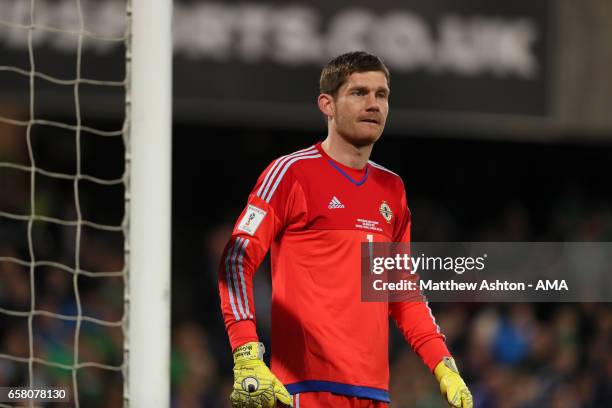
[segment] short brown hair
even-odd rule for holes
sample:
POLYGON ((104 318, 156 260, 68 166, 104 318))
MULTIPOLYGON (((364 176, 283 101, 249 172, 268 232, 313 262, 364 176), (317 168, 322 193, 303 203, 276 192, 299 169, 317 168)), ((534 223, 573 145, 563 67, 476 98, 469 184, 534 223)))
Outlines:
POLYGON ((320 82, 320 92, 335 96, 338 90, 350 75, 356 72, 380 71, 385 74, 388 85, 390 82, 390 74, 388 69, 380 58, 376 56, 363 51, 347 52, 334 58, 326 64, 321 73, 320 82))

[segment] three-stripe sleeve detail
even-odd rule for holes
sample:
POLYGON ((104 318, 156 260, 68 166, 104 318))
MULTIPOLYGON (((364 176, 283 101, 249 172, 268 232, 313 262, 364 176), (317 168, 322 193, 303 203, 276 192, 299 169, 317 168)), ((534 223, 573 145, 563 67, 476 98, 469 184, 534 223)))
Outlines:
POLYGON ((238 264, 240 279, 242 286, 242 290, 245 307, 245 312, 247 317, 251 319, 254 318, 250 311, 247 293, 247 287, 245 282, 243 261, 246 248, 250 242, 249 239, 245 239, 243 244, 239 255, 237 260, 238 264))
POLYGON ((265 188, 266 188, 271 177, 276 174, 278 167, 282 165, 285 161, 294 156, 305 153, 311 153, 316 152, 316 148, 313 146, 305 149, 303 149, 288 155, 283 156, 277 159, 267 173, 262 184, 257 192, 257 196, 261 197, 265 188))
POLYGON ((288 161, 284 166, 281 172, 274 182, 274 184, 268 194, 263 197, 264 201, 269 203, 273 195, 284 175, 289 167, 295 162, 300 160, 318 158, 322 156, 318 153, 316 154, 306 155, 295 157, 288 161))
POLYGON ((299 160, 315 158, 321 157, 316 148, 313 146, 309 148, 304 149, 289 155, 284 156, 276 160, 276 161, 268 171, 261 186, 260 187, 257 192, 257 196, 269 203, 275 191, 287 170, 293 163, 299 160))
POLYGON ((247 291, 244 275, 244 255, 250 240, 241 237, 237 237, 227 253, 225 261, 226 276, 226 280, 231 308, 235 318, 237 321, 253 317, 249 307, 247 291))
POLYGON ((233 282, 230 276, 230 260, 238 241, 235 241, 233 246, 230 247, 226 255, 225 263, 226 277, 226 281, 229 297, 231 308, 235 318, 237 321, 242 320, 238 314, 233 292, 232 282, 233 282))
POLYGON ((236 298, 242 319, 246 319, 246 315, 243 308, 242 303, 242 298, 240 288, 240 284, 237 276, 236 259, 239 251, 240 251, 243 240, 243 238, 237 237, 235 245, 235 249, 231 260, 232 276, 233 287, 235 291, 236 298))

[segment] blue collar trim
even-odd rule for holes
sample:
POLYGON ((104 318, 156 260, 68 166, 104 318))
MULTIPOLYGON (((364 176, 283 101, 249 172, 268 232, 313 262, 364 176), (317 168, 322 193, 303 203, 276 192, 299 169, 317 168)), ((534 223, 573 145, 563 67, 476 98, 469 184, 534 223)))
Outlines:
POLYGON ((331 160, 327 161, 338 171, 352 183, 356 185, 357 186, 361 186, 367 180, 369 172, 369 167, 367 164, 365 174, 361 180, 357 181, 355 180, 348 174, 335 163, 331 160))

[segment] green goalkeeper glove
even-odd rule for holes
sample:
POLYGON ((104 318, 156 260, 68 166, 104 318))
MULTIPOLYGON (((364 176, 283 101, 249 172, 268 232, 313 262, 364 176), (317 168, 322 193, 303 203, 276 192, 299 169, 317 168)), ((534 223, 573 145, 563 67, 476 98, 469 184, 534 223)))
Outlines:
POLYGON ((451 357, 444 357, 444 359, 435 367, 434 374, 440 385, 440 389, 442 394, 447 400, 451 407, 460 408, 473 408, 473 398, 467 386, 459 374, 457 367, 453 358, 451 357))
POLYGON ((233 408, 275 408, 277 399, 282 403, 288 406, 293 406, 291 397, 285 387, 274 375, 265 364, 262 359, 265 349, 263 343, 249 342, 235 349, 233 356, 234 358, 234 381, 233 390, 230 396, 231 404, 233 408))

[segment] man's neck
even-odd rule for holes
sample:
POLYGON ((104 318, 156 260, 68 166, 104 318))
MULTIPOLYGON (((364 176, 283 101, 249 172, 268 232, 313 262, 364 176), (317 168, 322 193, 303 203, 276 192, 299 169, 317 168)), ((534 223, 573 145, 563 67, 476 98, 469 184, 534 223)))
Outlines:
POLYGON ((340 136, 328 134, 327 138, 322 142, 321 146, 325 153, 338 162, 346 166, 357 169, 363 169, 366 165, 370 157, 373 146, 373 144, 362 146, 356 146, 348 142, 340 136))

